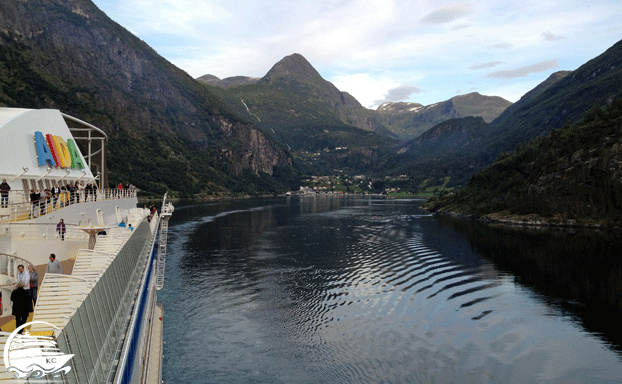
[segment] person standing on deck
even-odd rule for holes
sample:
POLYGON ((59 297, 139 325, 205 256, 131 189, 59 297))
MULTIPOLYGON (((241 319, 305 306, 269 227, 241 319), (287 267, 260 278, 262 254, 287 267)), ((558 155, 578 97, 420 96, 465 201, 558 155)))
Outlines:
POLYGON ((56 230, 59 234, 61 238, 61 241, 64 241, 64 237, 66 232, 66 226, 63 219, 60 219, 60 221, 57 225, 56 230))
POLYGON ((57 183, 55 184, 51 191, 53 199, 53 210, 55 210, 58 208, 57 205, 58 199, 61 192, 61 190, 57 183))
POLYGON ((49 256, 50 261, 47 266, 46 269, 46 273, 52 273, 61 274, 63 273, 63 269, 61 264, 56 258, 55 254, 50 254, 50 258, 49 256))
POLYGON ((31 189, 30 197, 32 208, 31 217, 34 218, 36 214, 39 203, 40 195, 38 191, 32 190, 31 189))
POLYGON ((39 276, 38 274, 32 265, 29 265, 28 270, 30 277, 30 287, 29 291, 30 297, 33 302, 33 305, 36 305, 38 286, 38 282, 39 276))
MULTIPOLYGON (((27 322, 28 316, 31 311, 31 306, 30 297, 28 293, 24 288, 24 281, 19 281, 15 286, 10 298, 13 303, 12 308, 12 313, 15 317, 16 325, 16 329, 27 322)), ((23 329, 19 331, 20 335, 23 331, 23 329)))
POLYGON ((7 182, 6 183, 6 179, 3 179, 1 184, 0 182, 1 207, 3 208, 7 208, 8 206, 9 192, 11 188, 7 182))
POLYGON ((24 265, 20 264, 18 267, 17 282, 21 282, 20 281, 24 283, 24 288, 25 290, 29 290, 30 284, 30 276, 29 272, 24 270, 24 265))

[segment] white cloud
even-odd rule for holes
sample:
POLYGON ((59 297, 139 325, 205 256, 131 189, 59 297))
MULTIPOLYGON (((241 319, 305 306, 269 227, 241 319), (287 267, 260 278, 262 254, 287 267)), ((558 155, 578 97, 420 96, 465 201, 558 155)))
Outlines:
POLYGON ((445 24, 466 16, 473 12, 471 4, 466 2, 456 2, 448 4, 444 7, 435 10, 427 14, 422 18, 421 17, 421 22, 425 23, 436 24, 445 24))
POLYGON ((413 93, 420 90, 416 87, 406 88, 385 75, 373 75, 369 73, 356 73, 354 74, 338 74, 332 77, 331 81, 339 90, 348 92, 352 95, 364 106, 368 108, 374 109, 383 102, 389 101, 386 96, 400 89, 402 90, 400 97, 390 101, 405 100, 413 93))
POLYGON ((512 79, 521 77, 525 77, 532 73, 536 73, 548 71, 548 70, 557 68, 559 64, 557 60, 549 60, 511 70, 507 70, 489 73, 485 77, 493 78, 512 79))
POLYGON ((504 63, 500 61, 491 61, 491 62, 476 64, 468 68, 472 70, 477 70, 481 69, 490 68, 504 63))
POLYGON ((554 34, 549 31, 547 32, 543 32, 542 35, 543 38, 548 41, 557 41, 563 39, 563 36, 558 35, 554 34))
MULTIPOLYGON (((426 92, 409 94, 417 103, 430 104, 453 97, 456 89, 474 89, 479 92, 511 92, 511 97, 529 90, 534 81, 544 81, 547 70, 554 68, 573 69, 604 51, 622 36, 622 26, 617 19, 622 12, 622 2, 595 0, 588 3, 578 0, 525 0, 518 3, 507 0, 472 2, 461 1, 441 3, 429 0, 275 0, 267 1, 253 0, 94 0, 108 15, 141 38, 166 58, 195 77, 210 73, 221 78, 239 75, 261 77, 281 58, 296 52, 302 54, 325 78, 355 97, 364 105, 373 106, 376 101, 392 97, 390 90, 416 86, 426 92), (476 70, 502 66, 514 69, 483 76, 476 70), (507 83, 502 87, 497 84, 500 78, 507 83), (552 57, 558 58, 553 67, 552 57)), ((497 94, 508 99, 509 95, 497 94)))
POLYGON ((390 101, 394 102, 407 100, 411 98, 412 95, 417 94, 424 92, 422 89, 415 86, 407 85, 402 85, 395 88, 390 89, 385 93, 383 98, 374 101, 373 105, 374 107, 390 101))

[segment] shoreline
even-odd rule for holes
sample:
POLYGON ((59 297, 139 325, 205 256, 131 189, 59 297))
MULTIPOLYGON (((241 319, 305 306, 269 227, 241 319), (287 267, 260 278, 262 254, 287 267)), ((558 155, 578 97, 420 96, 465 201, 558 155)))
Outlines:
POLYGON ((495 225, 493 224, 508 226, 520 227, 543 228, 576 229, 603 230, 616 231, 618 232, 622 230, 619 226, 611 226, 605 225, 601 222, 587 223, 581 223, 574 220, 564 220, 560 219, 553 221, 534 214, 526 215, 506 215, 501 212, 497 212, 485 215, 469 214, 464 214, 450 211, 438 210, 434 211, 424 208, 432 213, 476 221, 486 224, 495 225))

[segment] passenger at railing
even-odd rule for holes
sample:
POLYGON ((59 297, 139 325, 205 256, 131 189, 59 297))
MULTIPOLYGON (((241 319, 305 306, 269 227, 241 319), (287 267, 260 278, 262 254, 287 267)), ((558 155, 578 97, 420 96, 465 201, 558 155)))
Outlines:
POLYGON ((48 189, 44 189, 46 190, 42 191, 40 199, 40 203, 41 215, 43 215, 47 213, 47 208, 50 200, 51 194, 50 190, 48 189))
POLYGON ((70 183, 69 182, 66 186, 66 189, 69 194, 68 205, 69 205, 73 204, 75 196, 74 191, 74 186, 70 183))
POLYGON ((57 203, 59 198, 60 192, 61 194, 61 188, 57 185, 59 184, 55 184, 53 188, 52 186, 51 192, 53 200, 53 208, 54 210, 58 209, 57 203))
POLYGON ((122 221, 117 225, 120 227, 121 227, 125 228, 126 226, 126 224, 124 220, 120 220, 122 221))
POLYGON ((76 181, 76 185, 75 186, 77 193, 77 202, 79 203, 81 198, 84 194, 84 184, 81 182, 76 181))
POLYGON ((122 197, 123 189, 123 185, 124 184, 120 183, 119 184, 117 187, 118 197, 120 198, 122 197))
POLYGON ((31 216, 33 219, 36 215, 38 205, 39 207, 40 194, 38 190, 31 190, 30 193, 30 200, 32 205, 32 209, 31 216))
POLYGON ((9 196, 9 192, 11 189, 10 185, 6 182, 6 179, 2 179, 2 183, 0 183, 1 206, 3 208, 7 208, 8 206, 9 196))
MULTIPOLYGON (((16 329, 25 324, 28 318, 29 314, 32 310, 32 304, 29 293, 24 289, 24 283, 21 281, 16 284, 12 293, 11 292, 12 310, 12 315, 15 316, 16 325, 16 329)), ((22 333, 23 329, 17 333, 22 333)))
POLYGON ((63 219, 60 219, 59 223, 57 224, 56 231, 59 235, 61 237, 61 241, 64 241, 64 237, 66 232, 66 226, 63 219))
POLYGON ((50 262, 48 264, 46 268, 46 273, 54 273, 61 274, 63 273, 63 269, 61 263, 57 260, 55 254, 51 253, 49 258, 50 262))
POLYGON ((24 288, 25 290, 29 290, 30 284, 30 276, 29 272, 24 270, 24 265, 20 264, 18 267, 17 282, 23 282, 25 286, 24 288))
POLYGON ((84 188, 85 197, 85 201, 91 201, 91 196, 92 188, 91 183, 87 183, 85 187, 84 188))
POLYGON ((33 305, 36 305, 38 286, 38 282, 39 276, 38 274, 32 265, 29 265, 28 270, 30 277, 30 286, 29 293, 30 297, 33 303, 33 305))
POLYGON ((66 186, 62 184, 61 189, 61 207, 63 207, 69 205, 69 193, 66 186))

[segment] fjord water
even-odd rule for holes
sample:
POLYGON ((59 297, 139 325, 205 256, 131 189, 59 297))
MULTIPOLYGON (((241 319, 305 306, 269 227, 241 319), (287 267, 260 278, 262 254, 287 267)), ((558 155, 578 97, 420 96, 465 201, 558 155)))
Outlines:
POLYGON ((286 197, 199 204, 178 204, 170 223, 165 286, 158 296, 164 304, 164 355, 163 378, 165 383, 618 383, 622 381, 622 340, 620 328, 622 297, 622 242, 617 234, 590 231, 522 230, 485 226, 472 221, 434 216, 420 209, 420 200, 344 197, 286 197))

